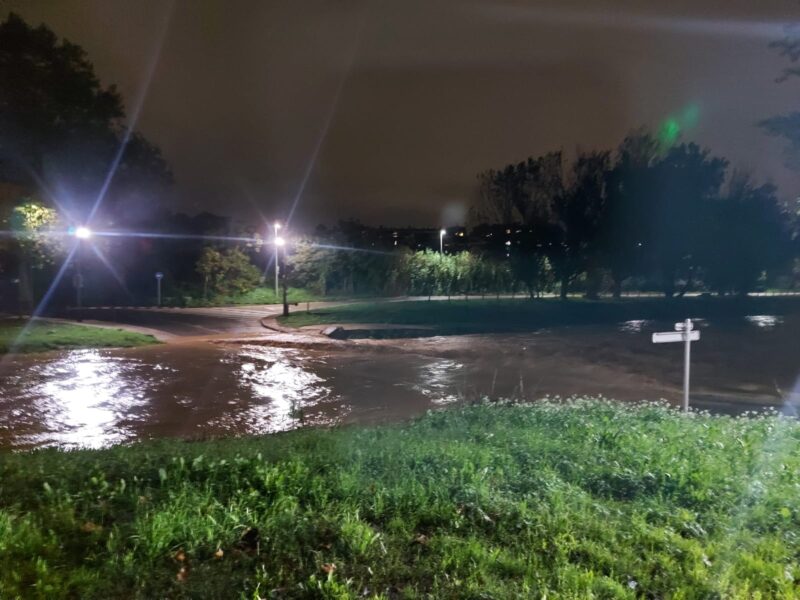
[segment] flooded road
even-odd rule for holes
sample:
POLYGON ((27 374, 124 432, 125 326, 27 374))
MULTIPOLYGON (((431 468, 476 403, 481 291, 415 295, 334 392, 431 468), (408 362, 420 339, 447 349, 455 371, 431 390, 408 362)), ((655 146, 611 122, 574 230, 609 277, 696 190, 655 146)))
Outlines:
MULTIPOLYGON (((304 426, 395 421, 423 413, 427 409, 487 397, 537 399, 547 395, 602 395, 625 401, 665 399, 677 403, 681 395, 682 344, 652 345, 650 333, 672 328, 672 324, 630 321, 613 326, 569 327, 532 333, 453 336, 392 340, 357 340, 336 349, 272 347, 268 341, 245 344, 192 342, 125 350, 81 350, 5 357, 0 368, 0 447, 26 448, 43 446, 98 447, 128 441, 169 436, 191 438, 276 432, 304 426)), ((703 339, 693 346, 693 406, 726 412, 739 412, 760 407, 777 406, 796 399, 796 379, 800 371, 800 319, 753 315, 744 319, 701 324, 703 339)))

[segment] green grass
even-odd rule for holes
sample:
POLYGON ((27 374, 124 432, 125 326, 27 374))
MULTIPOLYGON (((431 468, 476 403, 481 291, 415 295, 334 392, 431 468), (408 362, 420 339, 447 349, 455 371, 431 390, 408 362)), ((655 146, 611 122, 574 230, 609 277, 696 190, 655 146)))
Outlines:
POLYGON ((160 441, 97 451, 0 453, 0 598, 522 598, 795 598, 800 594, 800 423, 775 417, 738 418, 680 414, 659 404, 627 407, 599 400, 523 405, 485 404, 433 413, 409 425, 301 431, 267 437, 198 442, 160 441))
MULTIPOLYGON (((233 295, 215 295, 207 299, 200 297, 189 297, 183 302, 186 306, 195 307, 240 305, 261 304, 275 304, 283 302, 282 294, 275 295, 274 287, 258 287, 250 292, 233 295)), ((302 288, 288 288, 287 298, 290 303, 311 302, 331 299, 321 297, 313 292, 302 288)))
POLYGON ((719 298, 693 298, 679 299, 648 298, 592 301, 580 299, 561 300, 554 298, 534 300, 522 299, 389 302, 356 303, 315 310, 309 313, 299 311, 287 317, 280 317, 279 322, 295 327, 320 324, 372 323, 432 326, 445 333, 529 330, 553 326, 620 322, 631 319, 681 320, 689 316, 693 318, 727 318, 753 314, 784 314, 800 312, 800 298, 787 297, 719 298))
POLYGON ((54 322, 38 321, 25 328, 28 321, 17 319, 0 319, 0 355, 10 351, 21 353, 38 352, 68 348, 130 347, 158 343, 154 336, 117 329, 54 322))

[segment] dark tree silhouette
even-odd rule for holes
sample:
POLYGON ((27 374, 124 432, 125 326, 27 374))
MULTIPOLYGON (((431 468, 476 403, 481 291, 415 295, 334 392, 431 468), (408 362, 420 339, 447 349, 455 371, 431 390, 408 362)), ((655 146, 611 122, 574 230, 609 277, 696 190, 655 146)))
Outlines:
POLYGON ((750 177, 735 171, 731 176, 726 193, 708 204, 704 242, 701 248, 701 261, 703 265, 706 285, 720 293, 732 292, 745 295, 754 289, 762 273, 784 266, 791 258, 790 219, 776 197, 776 188, 770 184, 758 186, 753 183, 750 177))
MULTIPOLYGON (((761 121, 760 125, 768 134, 782 138, 788 143, 785 152, 787 166, 800 170, 800 111, 795 111, 788 114, 771 117, 761 121)), ((800 27, 795 26, 787 31, 787 35, 782 39, 770 43, 770 47, 778 51, 781 56, 787 58, 790 62, 790 66, 786 67, 776 81, 781 83, 789 79, 800 75, 800 65, 797 64, 800 59, 800 27)))
POLYGON ((646 216, 647 196, 650 190, 648 176, 659 155, 659 142, 650 134, 640 131, 626 137, 618 148, 615 165, 608 171, 606 204, 599 223, 598 253, 601 261, 608 268, 613 284, 613 296, 620 298, 624 280, 643 271, 644 239, 643 229, 646 216))
POLYGON ((644 258, 650 269, 660 276, 665 296, 670 297, 676 293, 676 279, 680 276, 685 282, 681 294, 691 287, 698 264, 698 249, 707 233, 704 229, 704 213, 707 203, 716 197, 724 180, 727 163, 725 159, 711 156, 709 152, 694 144, 683 144, 672 148, 646 172, 647 205, 642 226, 644 258))
POLYGON ((120 207, 144 210, 171 179, 169 171, 157 148, 135 132, 128 133, 122 99, 114 86, 102 87, 82 47, 62 39, 44 25, 33 28, 12 12, 0 25, 0 181, 20 182, 41 195, 43 200, 58 204, 75 219, 85 219, 99 194, 120 150, 125 147, 107 195, 109 205, 115 205, 118 218, 120 207))

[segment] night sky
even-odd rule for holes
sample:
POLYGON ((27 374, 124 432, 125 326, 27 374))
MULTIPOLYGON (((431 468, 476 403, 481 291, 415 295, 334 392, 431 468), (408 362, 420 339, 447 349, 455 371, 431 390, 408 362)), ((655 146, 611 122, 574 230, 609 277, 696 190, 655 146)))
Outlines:
POLYGON ((776 85, 775 80, 786 63, 766 44, 782 35, 785 24, 800 21, 800 3, 793 0, 672 0, 665 2, 586 0, 523 1, 519 0, 254 1, 0 0, 0 11, 14 10, 32 23, 42 22, 86 49, 104 83, 118 83, 131 115, 141 106, 137 128, 161 147, 176 176, 175 202, 184 210, 284 219, 302 188, 293 222, 299 226, 353 216, 370 223, 448 225, 462 221, 475 189, 477 172, 557 148, 568 150, 613 147, 631 128, 655 126, 696 106, 697 121, 683 139, 698 141, 759 177, 777 183, 784 198, 800 194, 800 176, 783 168, 782 143, 763 134, 754 124, 761 119, 800 108, 800 79, 776 85))

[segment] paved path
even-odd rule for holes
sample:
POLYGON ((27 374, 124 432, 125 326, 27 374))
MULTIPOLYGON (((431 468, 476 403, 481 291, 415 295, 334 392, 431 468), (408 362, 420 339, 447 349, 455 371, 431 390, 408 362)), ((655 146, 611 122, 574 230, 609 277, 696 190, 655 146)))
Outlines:
MULTIPOLYGON (((260 321, 266 317, 273 317, 282 313, 282 305, 247 305, 241 306, 193 308, 111 307, 85 308, 79 313, 85 323, 97 321, 159 330, 171 336, 183 337, 228 334, 245 335, 267 333, 260 321)), ((341 302, 311 302, 308 307, 312 309, 341 304, 341 302)), ((306 303, 291 307, 293 312, 306 309, 306 303)), ((74 317, 77 313, 71 312, 69 316, 74 317)))
POLYGON ((183 309, 171 308, 91 308, 82 310, 81 315, 84 322, 99 321, 142 327, 159 330, 174 336, 204 336, 229 333, 234 334, 243 334, 264 332, 259 319, 280 312, 280 306, 276 305, 203 308, 187 308, 183 309))

